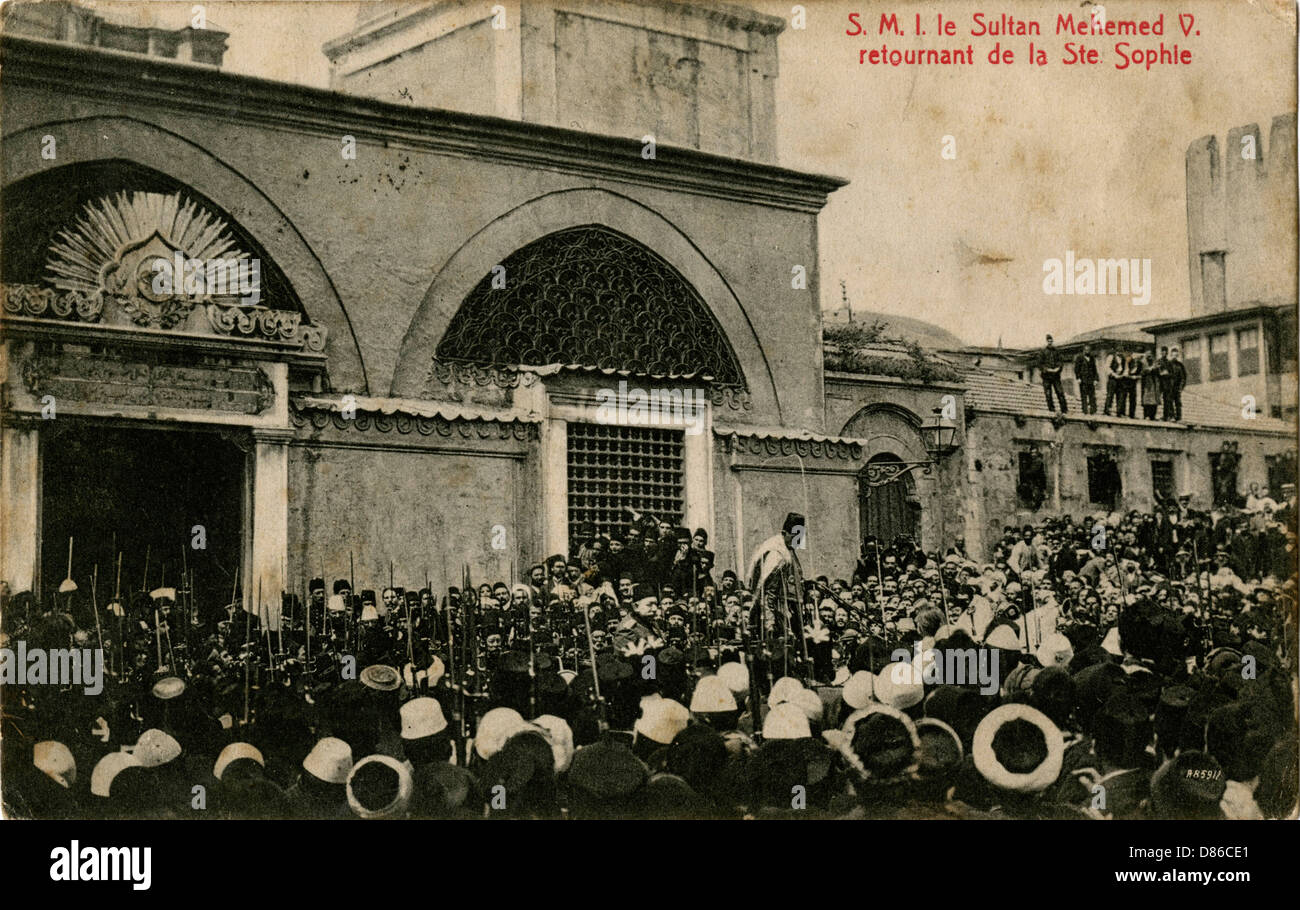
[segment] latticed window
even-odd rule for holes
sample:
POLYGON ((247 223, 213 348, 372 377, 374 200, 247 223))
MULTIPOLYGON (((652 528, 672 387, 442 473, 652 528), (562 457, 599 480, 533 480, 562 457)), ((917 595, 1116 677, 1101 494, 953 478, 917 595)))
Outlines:
POLYGON ((437 361, 482 364, 502 368, 556 364, 623 370, 642 375, 707 377, 722 386, 744 386, 740 365, 721 328, 698 293, 670 264, 634 240, 604 227, 589 225, 552 233, 518 250, 484 278, 466 297, 436 349, 437 361))
POLYGON ((1153 499, 1159 504, 1169 504, 1176 501, 1176 491, 1173 462, 1165 459, 1153 459, 1151 463, 1153 499))
POLYGON ((579 526, 590 521, 602 533, 621 533, 631 524, 627 508, 679 525, 683 514, 683 433, 679 431, 618 425, 569 423, 567 429, 568 516, 570 540, 576 539, 579 526))

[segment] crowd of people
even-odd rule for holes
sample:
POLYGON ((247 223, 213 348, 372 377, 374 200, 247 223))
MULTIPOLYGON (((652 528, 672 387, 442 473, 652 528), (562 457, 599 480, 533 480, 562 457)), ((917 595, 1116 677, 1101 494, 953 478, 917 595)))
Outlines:
MULTIPOLYGON (((1085 414, 1097 414, 1097 389, 1104 375, 1105 383, 1104 415, 1111 415, 1113 405, 1115 416, 1177 422, 1182 420, 1182 393, 1187 383, 1187 372, 1178 344, 1144 352, 1114 350, 1100 364, 1090 344, 1086 344, 1073 360, 1074 377, 1078 387, 1081 411, 1085 414)), ((1048 410, 1065 414, 1069 410, 1061 379, 1064 360, 1049 334, 1044 349, 1039 353, 1038 364, 1048 410)))
POLYGON ((48 818, 306 817, 311 818, 738 818, 751 817, 1280 818, 1297 813, 1296 502, 1198 512, 1182 501, 1158 512, 1096 515, 1008 527, 986 561, 969 558, 960 545, 927 554, 910 539, 866 540, 850 577, 802 577, 799 543, 805 518, 796 514, 752 556, 744 575, 715 569, 707 533, 642 519, 607 534, 583 527, 571 550, 531 567, 524 577, 432 590, 354 589, 351 580, 312 579, 306 604, 286 594, 277 629, 235 606, 208 618, 188 609, 185 591, 145 591, 90 615, 75 591, 37 599, 14 593, 1 607, 5 648, 103 648, 110 669, 97 695, 72 685, 6 683, 0 687, 3 801, 10 816, 48 818))

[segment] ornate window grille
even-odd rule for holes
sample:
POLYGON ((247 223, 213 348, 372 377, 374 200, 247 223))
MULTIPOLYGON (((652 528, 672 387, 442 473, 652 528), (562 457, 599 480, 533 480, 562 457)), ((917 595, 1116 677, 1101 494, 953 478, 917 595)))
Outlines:
POLYGON ((516 251, 503 262, 504 276, 495 268, 466 297, 438 345, 435 361, 477 364, 503 368, 557 364, 630 371, 634 374, 660 376, 697 376, 721 386, 745 387, 740 365, 721 328, 698 293, 670 264, 631 238, 601 226, 587 225, 552 233, 516 251))
POLYGON ((567 431, 568 519, 570 540, 575 539, 581 524, 590 522, 602 533, 621 533, 629 527, 631 517, 625 510, 630 509, 678 524, 683 516, 683 435, 681 431, 617 425, 568 423, 567 431))

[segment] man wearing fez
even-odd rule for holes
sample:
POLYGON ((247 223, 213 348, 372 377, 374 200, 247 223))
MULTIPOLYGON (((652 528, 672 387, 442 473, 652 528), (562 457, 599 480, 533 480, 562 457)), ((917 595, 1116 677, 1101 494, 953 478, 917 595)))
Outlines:
POLYGON ((769 538, 760 545, 751 560, 748 573, 749 589, 755 596, 755 607, 749 619, 762 634, 764 611, 770 610, 774 619, 776 635, 784 635, 792 631, 796 643, 803 634, 798 607, 804 586, 802 570, 795 548, 802 548, 806 530, 805 517, 797 513, 788 513, 780 533, 769 538))

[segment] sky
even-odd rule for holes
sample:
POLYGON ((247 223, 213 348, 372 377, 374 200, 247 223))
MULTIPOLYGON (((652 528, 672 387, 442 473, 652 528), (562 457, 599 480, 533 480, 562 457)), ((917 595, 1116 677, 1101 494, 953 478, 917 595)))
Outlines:
MULTIPOLYGON (((1284 0, 1201 0, 1105 3, 1107 19, 1165 17, 1164 38, 1067 37, 1054 34, 1057 14, 1086 12, 1092 4, 1069 0, 942 1, 804 0, 806 28, 787 28, 778 39, 777 125, 780 165, 847 178, 850 185, 834 193, 819 219, 822 308, 841 308, 841 281, 854 310, 893 313, 932 321, 973 345, 1037 346, 1046 332, 1060 340, 1103 325, 1189 316, 1184 156, 1189 143, 1215 133, 1222 146, 1232 127, 1258 122, 1266 145, 1272 117, 1296 109, 1295 7, 1284 0), (1077 258, 1151 259, 1151 303, 1137 306, 1128 296, 1049 296, 1043 292, 1044 262, 1072 250, 1077 258), (859 50, 889 43, 898 48, 976 46, 976 65, 969 67, 859 65, 859 50), (1119 71, 1112 47, 1118 39, 1145 46, 1178 44, 1193 53, 1191 64, 1119 71), (1041 23, 1042 37, 972 38, 968 31, 975 11, 994 19, 1000 12, 1041 23), (1096 66, 1062 64, 1066 39, 1098 48, 1105 58, 1096 66), (995 40, 1018 55, 1012 65, 992 66, 982 61, 995 40), (881 13, 897 13, 905 37, 875 34, 881 13), (957 36, 941 39, 930 26, 937 13, 957 23, 957 36), (1030 40, 1049 54, 1047 67, 1025 62, 1030 40), (869 34, 849 37, 849 13, 856 11, 869 34), (1193 37, 1183 39, 1178 14, 1194 15, 1193 37), (917 13, 929 35, 910 35, 917 13), (945 136, 956 158, 943 158, 945 136)), ((355 2, 254 2, 205 4, 210 21, 231 33, 225 69, 326 88, 329 64, 319 47, 353 27, 359 6, 355 2)), ((184 20, 192 3, 151 5, 159 18, 184 20)), ((790 19, 794 4, 764 0, 744 5, 790 19)))

